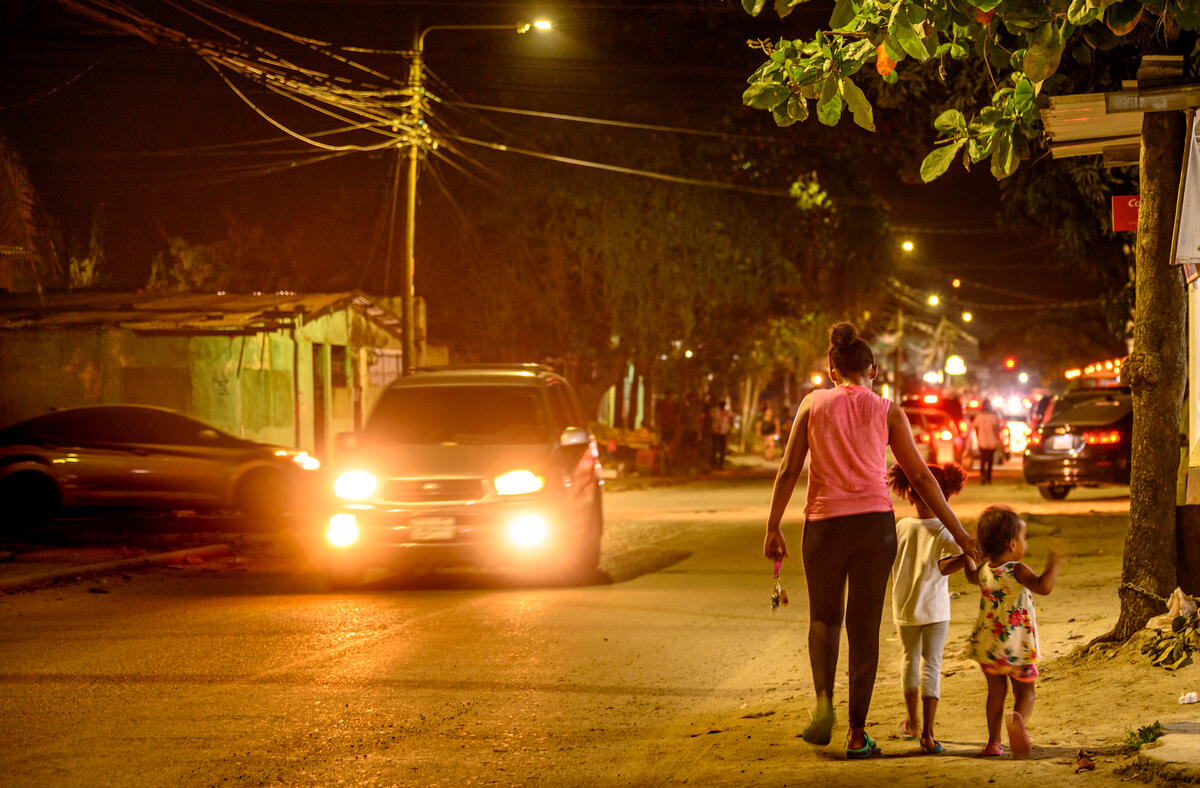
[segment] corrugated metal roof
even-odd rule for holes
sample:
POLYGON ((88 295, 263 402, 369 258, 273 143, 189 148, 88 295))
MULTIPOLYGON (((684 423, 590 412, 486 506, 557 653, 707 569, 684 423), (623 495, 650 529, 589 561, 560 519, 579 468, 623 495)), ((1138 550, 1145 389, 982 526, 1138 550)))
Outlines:
POLYGON ((140 293, 81 292, 37 294, 0 294, 0 331, 77 327, 116 327, 148 333, 206 334, 255 333, 294 326, 297 315, 307 320, 340 308, 354 308, 395 336, 400 336, 400 319, 361 292, 306 293, 282 292, 236 294, 230 293, 161 295, 140 293))

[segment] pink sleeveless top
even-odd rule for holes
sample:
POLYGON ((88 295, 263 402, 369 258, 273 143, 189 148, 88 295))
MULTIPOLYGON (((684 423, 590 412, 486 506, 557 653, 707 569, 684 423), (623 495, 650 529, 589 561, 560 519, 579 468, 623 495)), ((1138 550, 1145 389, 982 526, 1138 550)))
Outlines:
POLYGON ((820 389, 812 392, 808 426, 810 461, 805 516, 812 521, 855 514, 892 511, 892 502, 887 488, 885 453, 888 441, 887 415, 890 403, 867 388, 856 386, 838 386, 832 389, 820 389))

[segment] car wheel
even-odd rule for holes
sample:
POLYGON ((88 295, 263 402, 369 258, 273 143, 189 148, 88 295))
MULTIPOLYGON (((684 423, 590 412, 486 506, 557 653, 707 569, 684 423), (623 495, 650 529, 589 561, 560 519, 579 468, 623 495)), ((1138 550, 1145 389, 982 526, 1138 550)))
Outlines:
POLYGON ((1047 500, 1064 500, 1073 488, 1069 485, 1048 484, 1038 486, 1039 493, 1047 500))
POLYGON ((61 504, 61 499, 55 482, 45 474, 35 471, 21 471, 6 477, 0 484, 0 500, 4 501, 4 512, 2 516, 7 531, 38 528, 50 522, 58 512, 61 504))
POLYGON ((253 517, 274 519, 280 517, 288 508, 292 492, 291 487, 282 475, 274 471, 259 470, 250 472, 239 484, 235 502, 238 509, 242 514, 253 517))

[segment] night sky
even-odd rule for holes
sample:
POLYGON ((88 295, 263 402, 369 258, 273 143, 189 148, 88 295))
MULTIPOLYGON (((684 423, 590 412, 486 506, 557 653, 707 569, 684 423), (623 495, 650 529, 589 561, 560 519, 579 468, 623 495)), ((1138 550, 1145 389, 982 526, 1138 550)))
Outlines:
MULTIPOLYGON (((276 228, 312 224, 317 216, 344 218, 345 234, 328 238, 327 257, 352 248, 352 259, 329 262, 346 270, 342 284, 378 289, 393 163, 391 152, 352 153, 313 163, 323 153, 291 139, 247 147, 244 143, 284 137, 236 96, 198 56, 180 47, 123 34, 44 0, 8 0, 0 10, 0 128, 23 156, 40 198, 73 252, 82 248, 99 205, 105 206, 112 287, 137 288, 144 283, 151 259, 173 236, 204 244, 220 237, 231 214, 248 225, 276 228)), ((759 135, 767 141, 826 135, 814 122, 779 131, 766 114, 741 107, 745 79, 762 57, 745 46, 746 38, 801 35, 826 18, 829 6, 814 1, 782 23, 770 13, 750 20, 735 1, 700 0, 657 3, 583 2, 534 5, 493 1, 257 0, 223 5, 267 25, 334 44, 392 50, 409 48, 416 30, 434 24, 499 24, 546 16, 556 21, 552 33, 519 35, 501 31, 436 31, 427 38, 426 62, 438 80, 430 90, 468 102, 616 120, 759 135)), ((907 229, 919 248, 901 271, 914 287, 943 289, 952 276, 1053 297, 1084 297, 1077 279, 1065 282, 1047 271, 1047 252, 1031 240, 996 232, 997 189, 983 166, 969 176, 956 168, 934 186, 907 184, 898 176, 882 184, 893 224, 907 229)), ((422 174, 418 237, 418 288, 441 254, 450 254, 480 195, 514 202, 514 221, 519 221, 519 197, 505 192, 505 169, 522 166, 517 155, 467 147, 461 170, 438 162, 439 179, 422 174)), ((570 149, 574 125, 543 119, 536 135, 526 134, 528 117, 440 107, 448 124, 468 136, 562 152, 570 149)), ((181 0, 177 7, 154 1, 128 3, 155 20, 196 37, 218 35, 179 9, 190 9, 278 53, 327 69, 331 63, 264 31, 231 22, 193 2, 181 0)), ((341 124, 243 82, 237 83, 251 98, 294 129, 310 133, 341 124)), ((634 130, 613 130, 628 137, 629 161, 605 160, 612 164, 669 172, 672 165, 653 166, 653 136, 634 130)), ((407 62, 401 55, 359 55, 360 61, 403 82, 407 62)), ((834 133, 866 134, 845 122, 834 133)), ((561 178, 574 178, 578 169, 562 164, 561 178)), ((820 159, 820 146, 811 146, 802 155, 820 159)))

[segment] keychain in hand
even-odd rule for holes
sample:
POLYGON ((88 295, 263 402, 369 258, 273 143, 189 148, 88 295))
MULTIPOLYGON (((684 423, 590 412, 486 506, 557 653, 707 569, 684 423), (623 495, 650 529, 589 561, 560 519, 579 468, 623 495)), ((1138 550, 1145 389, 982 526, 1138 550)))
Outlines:
POLYGON ((789 600, 786 590, 783 589, 780 582, 780 572, 782 561, 781 559, 774 562, 774 569, 773 578, 774 582, 773 589, 771 596, 771 606, 773 611, 778 609, 780 605, 787 605, 789 600))

